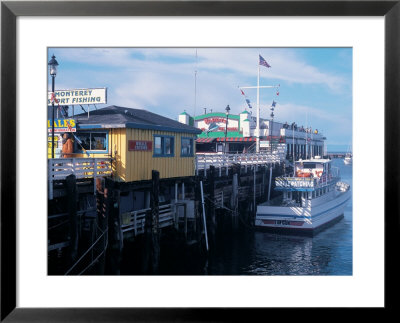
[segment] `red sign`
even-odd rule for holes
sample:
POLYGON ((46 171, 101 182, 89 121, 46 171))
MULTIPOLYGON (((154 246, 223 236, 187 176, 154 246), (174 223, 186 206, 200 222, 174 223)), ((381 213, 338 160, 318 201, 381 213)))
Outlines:
POLYGON ((128 150, 131 151, 152 151, 152 141, 143 141, 133 140, 129 140, 128 143, 128 150))

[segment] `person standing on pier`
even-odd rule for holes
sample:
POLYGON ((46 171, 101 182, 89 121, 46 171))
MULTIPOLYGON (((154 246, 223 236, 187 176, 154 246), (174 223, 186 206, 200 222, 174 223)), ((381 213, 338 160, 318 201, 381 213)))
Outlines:
POLYGON ((64 133, 62 141, 63 146, 62 147, 62 154, 63 158, 72 158, 73 156, 73 142, 69 134, 68 133, 64 133))

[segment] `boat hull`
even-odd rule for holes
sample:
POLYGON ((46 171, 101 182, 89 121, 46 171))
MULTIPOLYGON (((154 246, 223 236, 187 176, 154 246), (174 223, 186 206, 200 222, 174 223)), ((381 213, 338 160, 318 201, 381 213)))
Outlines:
POLYGON ((344 210, 351 196, 350 190, 339 194, 336 198, 316 206, 302 207, 287 207, 265 206, 258 206, 256 215, 255 226, 259 229, 263 229, 275 231, 292 232, 311 234, 314 234, 329 226, 334 224, 343 218, 344 210))

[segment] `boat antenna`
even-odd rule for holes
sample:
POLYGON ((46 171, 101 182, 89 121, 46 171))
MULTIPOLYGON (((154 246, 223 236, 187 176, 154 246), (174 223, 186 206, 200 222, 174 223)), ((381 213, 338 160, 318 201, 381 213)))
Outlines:
POLYGON ((306 115, 306 159, 308 159, 309 152, 308 139, 308 133, 309 129, 308 124, 308 110, 307 108, 306 115))

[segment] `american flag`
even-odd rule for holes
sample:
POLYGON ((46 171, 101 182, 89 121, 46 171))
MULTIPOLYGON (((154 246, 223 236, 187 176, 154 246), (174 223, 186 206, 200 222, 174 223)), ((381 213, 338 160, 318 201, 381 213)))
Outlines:
POLYGON ((259 65, 265 66, 265 67, 269 68, 271 67, 260 54, 259 56, 259 65))

